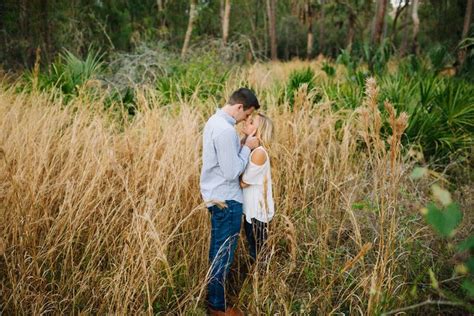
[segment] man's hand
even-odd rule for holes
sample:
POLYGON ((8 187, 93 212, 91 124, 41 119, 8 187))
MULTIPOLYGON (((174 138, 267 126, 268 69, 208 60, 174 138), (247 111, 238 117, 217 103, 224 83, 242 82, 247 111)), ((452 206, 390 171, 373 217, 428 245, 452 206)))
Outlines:
POLYGON ((239 178, 240 182, 240 186, 242 189, 248 187, 249 185, 242 180, 242 174, 239 178))
POLYGON ((243 138, 242 136, 241 142, 241 146, 245 145, 245 142, 248 136, 246 135, 245 134, 243 138))
POLYGON ((256 131, 249 135, 245 141, 245 145, 251 149, 252 150, 259 146, 259 142, 256 136, 255 135, 256 131))

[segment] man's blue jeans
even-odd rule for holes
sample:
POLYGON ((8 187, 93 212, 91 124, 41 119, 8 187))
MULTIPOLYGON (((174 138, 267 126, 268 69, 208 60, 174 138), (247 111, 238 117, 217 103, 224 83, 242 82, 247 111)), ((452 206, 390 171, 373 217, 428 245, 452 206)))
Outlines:
POLYGON ((208 208, 211 214, 211 235, 209 257, 211 267, 208 285, 208 303, 211 308, 216 310, 225 311, 226 306, 225 295, 225 281, 234 258, 234 254, 237 244, 239 236, 243 211, 242 204, 233 200, 226 200, 227 207, 222 209, 217 206, 213 206, 208 208))

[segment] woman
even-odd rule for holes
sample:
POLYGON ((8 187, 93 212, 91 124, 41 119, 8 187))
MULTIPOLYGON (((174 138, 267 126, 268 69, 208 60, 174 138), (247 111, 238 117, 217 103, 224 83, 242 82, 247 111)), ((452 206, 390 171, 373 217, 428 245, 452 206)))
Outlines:
POLYGON ((274 203, 272 193, 272 185, 270 160, 267 149, 273 137, 273 123, 266 115, 260 113, 247 119, 243 130, 244 134, 249 135, 255 134, 259 142, 259 146, 251 152, 249 162, 241 178, 241 185, 244 199, 243 206, 243 213, 245 217, 245 229, 247 240, 249 244, 249 250, 251 257, 255 260, 263 245, 267 237, 267 227, 274 215, 274 203))

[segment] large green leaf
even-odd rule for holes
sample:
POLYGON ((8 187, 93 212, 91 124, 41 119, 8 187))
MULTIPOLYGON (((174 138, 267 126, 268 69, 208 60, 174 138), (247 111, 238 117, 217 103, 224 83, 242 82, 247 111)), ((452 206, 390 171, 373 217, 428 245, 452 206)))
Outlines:
POLYGON ((467 261, 466 260, 465 264, 471 274, 474 275, 474 257, 469 257, 467 261))
POLYGON ((454 229, 458 226, 462 219, 462 214, 457 203, 452 203, 442 210, 441 210, 433 203, 429 203, 427 207, 427 211, 426 218, 427 222, 442 236, 447 237, 452 236, 454 229))
POLYGON ((427 168, 419 167, 415 167, 413 171, 410 176, 411 179, 416 180, 421 178, 427 174, 428 170, 427 168))
POLYGON ((470 297, 474 297, 474 282, 468 279, 466 279, 462 284, 462 286, 467 292, 470 297))
POLYGON ((458 245, 458 250, 460 251, 464 251, 472 249, 474 249, 474 235, 472 236, 471 236, 458 245))

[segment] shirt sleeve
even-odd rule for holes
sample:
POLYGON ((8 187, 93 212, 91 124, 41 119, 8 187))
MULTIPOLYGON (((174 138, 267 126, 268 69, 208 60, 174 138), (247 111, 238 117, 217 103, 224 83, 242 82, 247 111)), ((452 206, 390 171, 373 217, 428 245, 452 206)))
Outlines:
POLYGON ((225 179, 230 181, 238 178, 246 168, 249 159, 250 149, 246 146, 240 146, 240 141, 236 131, 232 128, 228 128, 215 138, 214 143, 217 155, 218 163, 225 179))

